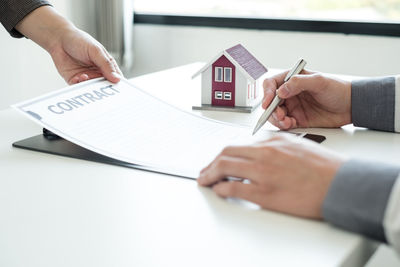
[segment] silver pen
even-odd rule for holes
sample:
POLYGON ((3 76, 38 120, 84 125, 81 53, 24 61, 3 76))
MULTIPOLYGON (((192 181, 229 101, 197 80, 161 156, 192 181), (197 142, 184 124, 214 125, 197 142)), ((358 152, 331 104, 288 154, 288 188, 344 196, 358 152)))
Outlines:
MULTIPOLYGON (((256 125, 253 131, 253 135, 266 123, 273 112, 277 107, 280 103, 281 101, 280 96, 276 95, 268 107, 261 116, 256 125)), ((307 63, 304 59, 300 59, 288 73, 284 79, 284 83, 290 80, 291 77, 300 73, 303 69, 307 63)))

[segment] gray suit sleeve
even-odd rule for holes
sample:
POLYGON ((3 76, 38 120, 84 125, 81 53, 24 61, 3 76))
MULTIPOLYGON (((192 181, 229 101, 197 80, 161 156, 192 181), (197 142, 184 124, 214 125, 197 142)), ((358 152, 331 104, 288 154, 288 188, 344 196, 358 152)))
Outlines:
POLYGON ((16 30, 15 27, 22 19, 34 10, 42 6, 51 4, 47 1, 43 0, 0 0, 0 21, 8 32, 9 32, 12 37, 20 38, 24 36, 16 30))
POLYGON ((384 242, 386 242, 386 237, 384 232, 383 223, 384 216, 389 197, 393 186, 400 172, 400 167, 374 162, 350 160, 342 165, 332 183, 323 204, 323 209, 322 211, 324 219, 332 224, 350 231, 360 233, 374 239, 384 242))
POLYGON ((396 85, 396 81, 395 77, 385 77, 381 78, 375 78, 352 81, 352 100, 351 98, 352 106, 352 120, 354 125, 357 126, 373 129, 393 132, 395 129, 396 85))

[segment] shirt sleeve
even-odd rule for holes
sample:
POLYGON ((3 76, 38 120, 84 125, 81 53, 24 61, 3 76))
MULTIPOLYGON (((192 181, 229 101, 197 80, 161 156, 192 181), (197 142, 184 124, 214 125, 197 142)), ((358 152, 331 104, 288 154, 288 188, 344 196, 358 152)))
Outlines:
POLYGON ((15 27, 23 18, 36 9, 42 6, 51 4, 47 1, 43 0, 0 0, 0 21, 8 32, 9 32, 12 37, 20 38, 24 36, 16 30, 15 27))
MULTIPOLYGON (((400 166, 398 166, 374 162, 351 160, 342 165, 332 183, 324 200, 322 213, 325 220, 337 226, 353 232, 359 233, 379 241, 387 242, 387 236, 385 235, 384 224, 385 213, 388 202, 400 172, 400 166)), ((400 209, 395 210, 398 220, 400 220, 400 209)), ((397 197, 398 206, 400 206, 400 188, 397 197)), ((397 232, 400 238, 400 223, 397 227, 397 232)))
POLYGON ((396 132, 400 132, 400 76, 396 77, 387 77, 358 80, 352 82, 351 103, 352 101, 352 121, 355 126, 364 127, 377 130, 396 132))

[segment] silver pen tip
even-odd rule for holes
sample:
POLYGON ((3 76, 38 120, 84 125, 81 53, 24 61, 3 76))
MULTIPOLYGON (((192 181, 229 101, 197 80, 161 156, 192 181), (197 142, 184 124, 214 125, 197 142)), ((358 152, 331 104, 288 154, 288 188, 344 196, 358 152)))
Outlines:
POLYGON ((253 131, 252 135, 254 136, 258 131, 260 128, 259 124, 258 126, 257 124, 253 131))

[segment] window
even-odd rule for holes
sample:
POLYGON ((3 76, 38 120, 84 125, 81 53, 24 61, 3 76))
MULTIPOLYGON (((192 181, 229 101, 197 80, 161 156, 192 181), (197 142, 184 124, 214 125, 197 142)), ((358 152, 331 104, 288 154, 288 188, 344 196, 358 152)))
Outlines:
POLYGON ((189 15, 190 16, 207 16, 267 18, 292 19, 348 21, 389 22, 400 22, 400 0, 378 0, 374 1, 368 0, 294 0, 233 0, 229 1, 223 0, 204 0, 200 1, 190 0, 133 0, 134 4, 135 12, 149 14, 189 15))
POLYGON ((224 92, 224 100, 232 100, 232 96, 231 92, 224 92))
POLYGON ((222 82, 223 80, 223 68, 221 67, 215 67, 215 81, 218 82, 222 82))
POLYGON ((224 68, 224 82, 232 82, 232 68, 224 68))
POLYGON ((223 95, 222 91, 215 91, 215 99, 223 99, 223 95))

